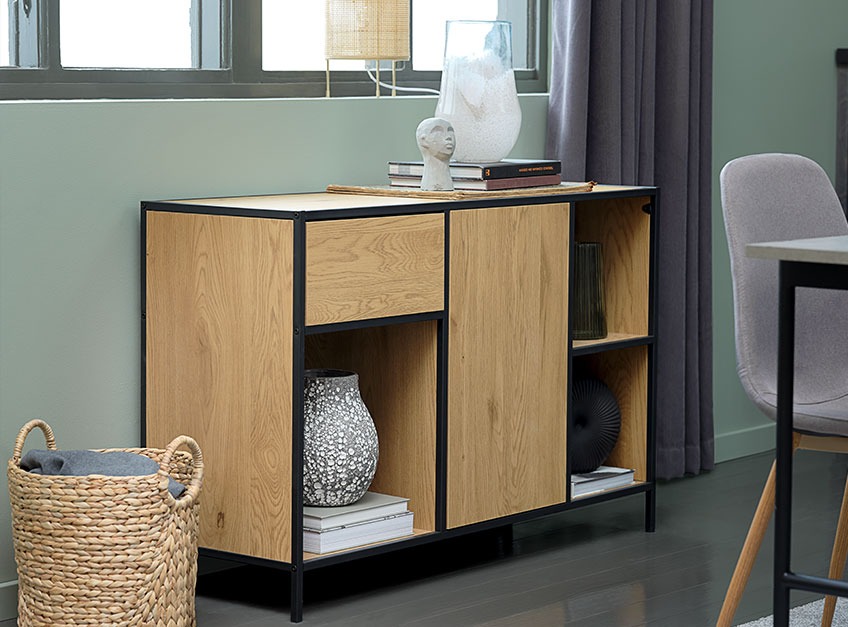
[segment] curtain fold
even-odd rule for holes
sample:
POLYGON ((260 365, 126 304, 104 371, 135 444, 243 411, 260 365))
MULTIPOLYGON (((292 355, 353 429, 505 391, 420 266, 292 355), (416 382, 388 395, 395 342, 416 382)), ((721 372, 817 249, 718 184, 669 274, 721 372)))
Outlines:
POLYGON ((656 372, 657 478, 668 478, 697 473, 714 467, 712 397, 711 254, 711 132, 713 0, 626 0, 554 0, 552 10, 552 69, 546 156, 563 161, 563 179, 660 187, 658 264, 656 372))

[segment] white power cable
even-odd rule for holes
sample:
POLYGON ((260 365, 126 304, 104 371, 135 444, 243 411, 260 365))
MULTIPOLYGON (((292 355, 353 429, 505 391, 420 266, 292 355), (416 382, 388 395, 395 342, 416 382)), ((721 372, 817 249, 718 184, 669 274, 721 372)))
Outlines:
POLYGON ((366 71, 371 81, 385 88, 400 91, 424 93, 429 93, 438 95, 440 94, 439 90, 428 88, 423 88, 394 86, 377 80, 376 76, 373 75, 371 69, 367 69, 366 71))

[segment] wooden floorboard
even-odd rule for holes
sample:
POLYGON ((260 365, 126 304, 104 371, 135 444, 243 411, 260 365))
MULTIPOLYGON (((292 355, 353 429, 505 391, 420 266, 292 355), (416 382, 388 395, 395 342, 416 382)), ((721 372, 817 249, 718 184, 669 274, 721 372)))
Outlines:
MULTIPOLYGON (((644 533, 644 497, 636 496, 515 525, 510 543, 494 531, 306 573, 304 625, 327 626, 514 626, 637 627, 711 627, 715 623, 734 564, 772 460, 770 453, 719 464, 715 471, 699 476, 659 483, 656 533, 644 533)), ((197 601, 198 627, 268 627, 288 624, 289 584, 287 573, 247 566, 213 572, 216 563, 202 559, 197 601)), ((798 572, 825 574, 843 484, 848 468, 848 456, 801 451, 796 458, 792 567, 798 572)), ((735 620, 739 624, 771 612, 771 526, 735 620)), ((793 606, 817 598, 809 593, 793 593, 793 606)), ((0 623, 1 627, 11 627, 13 620, 0 623)))

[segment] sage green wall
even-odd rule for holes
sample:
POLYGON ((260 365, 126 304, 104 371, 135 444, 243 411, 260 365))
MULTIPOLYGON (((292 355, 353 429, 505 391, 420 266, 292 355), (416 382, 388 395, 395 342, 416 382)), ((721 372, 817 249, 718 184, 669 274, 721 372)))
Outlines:
MULTIPOLYGON (((53 426, 61 449, 138 446, 140 388, 139 201, 166 198, 313 191, 332 183, 364 184, 385 182, 386 160, 420 158, 413 134, 418 121, 433 114, 435 97, 324 100, 0 102, 0 434, 0 459, 8 460, 18 428, 31 417, 42 417, 53 426)), ((16 591, 8 499, 0 499, 0 619, 14 616, 16 591)), ((522 95, 523 122, 521 136, 512 156, 539 156, 543 152, 547 99, 546 95, 522 95)), ((43 444, 38 433, 31 435, 34 445, 43 444)))
POLYGON ((729 260, 721 215, 718 177, 721 167, 731 159, 747 154, 765 152, 800 153, 820 163, 833 179, 835 164, 836 74, 835 49, 848 47, 848 2, 840 0, 715 0, 713 148, 713 186, 714 404, 717 461, 724 460, 772 448, 774 444, 774 424, 762 417, 746 397, 736 376, 729 260))
MULTIPOLYGON (((326 184, 382 182, 385 160, 418 156, 411 133, 419 120, 433 114, 433 97, 386 99, 30 103, 0 102, 0 459, 8 459, 17 430, 29 417, 44 417, 55 427, 61 448, 135 445, 139 434, 139 270, 138 201, 143 199, 321 190, 326 184)), ((835 48, 848 46, 848 3, 842 0, 716 0, 714 83, 714 374, 717 459, 727 459, 772 448, 771 424, 760 418, 743 393, 735 375, 729 269, 719 206, 718 173, 723 163, 739 155, 767 151, 799 152, 819 161, 832 176, 835 159, 835 48)), ((14 616, 15 572, 10 539, 8 502, 0 499, 0 619, 14 616)), ((524 123, 515 156, 539 155, 544 145, 546 96, 522 96, 524 123)))

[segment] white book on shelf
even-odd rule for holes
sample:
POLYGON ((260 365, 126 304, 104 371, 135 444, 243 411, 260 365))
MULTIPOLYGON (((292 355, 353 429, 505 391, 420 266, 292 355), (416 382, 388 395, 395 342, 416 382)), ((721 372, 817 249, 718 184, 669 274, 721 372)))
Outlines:
POLYGON ((374 520, 318 531, 304 528, 303 539, 303 549, 308 552, 321 554, 393 539, 399 538, 413 534, 413 512, 408 511, 403 513, 397 514, 374 520))
POLYGON ((381 518, 406 512, 409 498, 383 494, 368 491, 362 498, 350 505, 334 507, 326 507, 304 506, 303 511, 303 525, 305 529, 324 530, 381 518))
POLYGON ((592 472, 572 474, 571 480, 572 488, 572 497, 577 497, 619 487, 623 487, 634 483, 634 469, 605 466, 601 466, 592 472))

